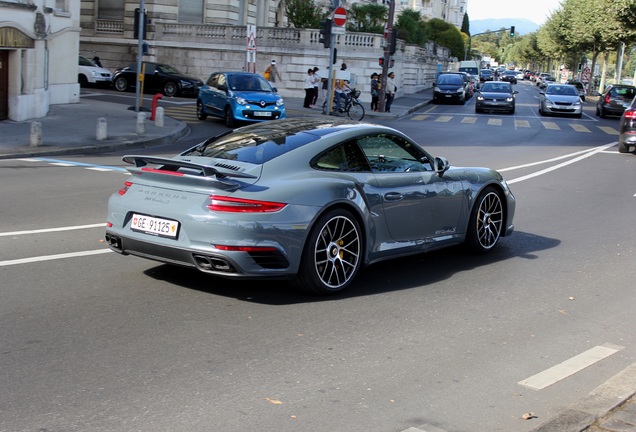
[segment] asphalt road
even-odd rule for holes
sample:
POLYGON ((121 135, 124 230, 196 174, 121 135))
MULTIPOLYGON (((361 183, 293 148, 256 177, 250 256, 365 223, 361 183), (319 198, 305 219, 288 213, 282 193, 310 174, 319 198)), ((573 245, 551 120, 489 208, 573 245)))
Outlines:
MULTIPOLYGON (((617 153, 611 128, 617 128, 618 119, 597 119, 588 101, 584 119, 542 118, 536 113, 538 89, 520 82, 516 116, 475 114, 473 100, 464 105, 435 105, 390 124, 412 136, 435 155, 446 156, 455 165, 484 165, 502 170, 517 198, 516 232, 488 256, 476 256, 454 249, 381 263, 367 268, 347 292, 335 298, 315 298, 296 293, 285 282, 229 281, 149 261, 110 253, 102 241, 107 197, 123 185, 121 153, 63 158, 66 164, 42 159, 0 161, 0 320, 3 333, 0 355, 0 431, 298 431, 402 432, 411 427, 430 432, 531 431, 636 360, 633 281, 636 228, 631 221, 635 205, 636 157, 617 153), (74 165, 74 161, 113 168, 105 171, 74 165), (581 370, 564 372, 562 366, 575 362, 581 370), (535 417, 525 420, 521 417, 531 411, 535 417)), ((158 154, 171 154, 199 141, 217 127, 216 122, 191 123, 192 134, 177 144, 151 149, 158 154)))

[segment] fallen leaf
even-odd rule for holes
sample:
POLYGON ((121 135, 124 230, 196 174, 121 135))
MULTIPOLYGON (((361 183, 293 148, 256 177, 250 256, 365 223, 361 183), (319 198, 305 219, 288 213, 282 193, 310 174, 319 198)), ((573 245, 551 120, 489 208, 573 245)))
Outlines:
POLYGON ((529 412, 522 415, 522 419, 527 420, 535 418, 539 418, 531 412, 529 412))
POLYGON ((269 398, 265 398, 263 399, 273 404, 278 405, 282 405, 283 403, 281 401, 269 398))

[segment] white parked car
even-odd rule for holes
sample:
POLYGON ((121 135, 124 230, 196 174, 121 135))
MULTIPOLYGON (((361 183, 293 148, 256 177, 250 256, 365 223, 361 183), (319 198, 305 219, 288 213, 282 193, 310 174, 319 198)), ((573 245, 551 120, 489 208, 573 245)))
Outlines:
POLYGON ((81 87, 84 87, 88 84, 99 84, 110 85, 112 78, 112 73, 107 69, 98 66, 92 61, 80 55, 78 63, 78 81, 81 87))

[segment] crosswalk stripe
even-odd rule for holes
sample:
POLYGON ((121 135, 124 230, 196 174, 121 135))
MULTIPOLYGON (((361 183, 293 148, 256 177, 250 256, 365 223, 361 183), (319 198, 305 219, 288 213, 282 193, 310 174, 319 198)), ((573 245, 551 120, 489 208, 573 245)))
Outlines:
POLYGON ((619 133, 615 128, 604 126, 598 126, 599 129, 606 133, 610 135, 619 135, 619 133))
POLYGON ((560 130, 559 126, 554 122, 544 121, 541 122, 546 129, 553 130, 560 130))
POLYGON ((502 119, 494 118, 492 118, 488 120, 488 123, 489 125, 500 126, 502 125, 502 119))
POLYGON ((462 123, 474 124, 476 122, 477 118, 475 117, 465 117, 462 119, 462 123))
POLYGON ((518 128, 530 128, 530 124, 529 121, 525 120, 515 120, 515 127, 518 128))
POLYGON ((442 115, 444 116, 440 116, 434 121, 439 122, 448 122, 454 117, 452 116, 446 116, 442 115))
POLYGON ((419 121, 420 120, 424 120, 428 118, 430 116, 426 115, 418 115, 411 118, 413 120, 419 121))
POLYGON ((581 124, 576 123, 573 123, 569 124, 569 126, 576 131, 579 132, 591 133, 591 131, 583 125, 581 124))

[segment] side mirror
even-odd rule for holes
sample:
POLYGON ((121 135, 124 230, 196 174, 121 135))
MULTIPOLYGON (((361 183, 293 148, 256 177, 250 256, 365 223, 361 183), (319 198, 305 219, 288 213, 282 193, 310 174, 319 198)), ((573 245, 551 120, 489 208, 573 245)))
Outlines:
POLYGON ((442 174, 449 169, 450 165, 447 159, 443 157, 435 157, 434 162, 435 160, 435 166, 434 168, 435 172, 441 175, 442 174))

